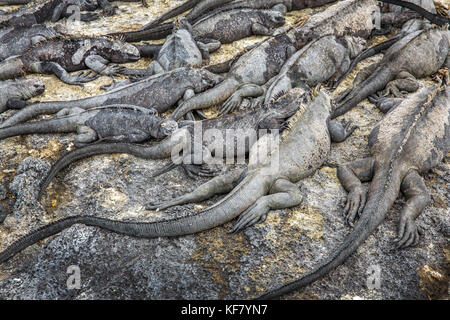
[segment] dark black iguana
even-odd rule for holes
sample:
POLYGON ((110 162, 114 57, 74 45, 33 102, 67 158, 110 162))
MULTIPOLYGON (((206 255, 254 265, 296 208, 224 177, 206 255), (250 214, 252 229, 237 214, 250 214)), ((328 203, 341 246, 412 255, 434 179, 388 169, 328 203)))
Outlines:
POLYGON ((145 25, 138 31, 127 33, 135 37, 140 36, 144 34, 148 36, 151 34, 154 39, 163 37, 168 34, 173 26, 172 22, 159 25, 162 22, 178 15, 192 8, 193 8, 186 16, 189 22, 194 23, 208 14, 233 9, 275 9, 283 13, 293 10, 297 10, 316 7, 335 1, 336 0, 234 0, 206 0, 202 1, 194 0, 190 0, 164 14, 153 21, 145 25), (149 32, 142 32, 146 30, 149 32))
POLYGON ((43 82, 37 79, 29 78, 31 79, 20 79, 12 80, 0 81, 0 113, 1 113, 10 108, 23 107, 24 101, 39 95, 43 93, 45 89, 45 86, 43 82))
POLYGON ((49 26, 44 24, 37 24, 30 27, 21 26, 11 27, 0 29, 0 61, 4 60, 12 56, 21 55, 32 46, 42 41, 62 36, 64 32, 62 25, 49 26))
POLYGON ((419 234, 414 221, 430 201, 430 197, 420 173, 428 171, 439 163, 450 149, 450 85, 424 88, 392 109, 374 128, 369 137, 369 146, 372 157, 339 166, 337 173, 342 185, 349 193, 344 211, 350 224, 359 216, 359 220, 353 230, 344 241, 342 245, 317 267, 299 278, 261 296, 260 299, 274 298, 305 286, 320 278, 345 261, 369 236, 383 220, 401 191, 406 196, 406 203, 401 212, 398 233, 398 247, 405 247, 418 244, 419 234), (372 180, 367 196, 360 183, 372 180))
MULTIPOLYGON (((275 147, 267 158, 239 178, 240 174, 233 173, 215 178, 200 188, 204 190, 199 197, 204 199, 205 194, 211 195, 231 191, 228 195, 217 203, 203 210, 184 217, 160 221, 152 223, 142 222, 124 222, 90 216, 75 216, 59 220, 34 231, 18 240, 0 253, 0 263, 4 262, 25 248, 43 239, 59 232, 77 223, 98 227, 129 236, 151 238, 162 236, 178 236, 195 233, 210 229, 228 222, 240 215, 240 219, 232 230, 236 231, 264 219, 269 210, 285 208, 298 205, 303 200, 299 188, 295 183, 310 175, 323 164, 330 149, 330 137, 337 133, 339 138, 346 137, 348 133, 342 126, 328 121, 331 107, 330 97, 321 91, 312 101, 308 101, 310 96, 301 90, 298 96, 299 109, 292 120, 289 131, 275 147), (233 184, 241 179, 237 185, 233 184)), ((296 95, 296 88, 286 94, 296 95)))
MULTIPOLYGON (((253 35, 271 35, 275 28, 282 26, 285 22, 284 15, 278 11, 273 10, 249 9, 242 8, 234 9, 222 10, 208 14, 203 17, 199 18, 196 22, 192 22, 192 34, 196 40, 211 39, 224 43, 229 43, 253 35)), ((122 33, 114 33, 113 36, 119 36, 129 42, 145 40, 154 40, 163 38, 173 30, 172 22, 169 32, 155 32, 153 29, 141 31, 122 33)))
POLYGON ((359 72, 354 81, 353 87, 343 92, 335 101, 336 106, 332 116, 334 118, 343 114, 351 109, 364 99, 373 94, 385 88, 384 94, 392 93, 396 96, 402 96, 401 91, 407 91, 411 92, 417 90, 419 85, 416 78, 422 78, 430 75, 438 71, 444 64, 449 53, 450 31, 437 28, 431 28, 427 30, 421 30, 408 34, 388 49, 380 62, 372 64, 359 72))
POLYGON ((145 141, 152 138, 157 139, 162 139, 168 136, 179 127, 176 121, 168 119, 166 120, 159 117, 156 110, 152 108, 147 108, 130 105, 108 105, 87 110, 76 108, 64 109, 51 119, 20 124, 10 127, 0 128, 0 139, 20 135, 42 133, 65 133, 78 132, 74 140, 76 146, 82 146, 91 143, 101 141, 107 141, 130 142, 136 143, 145 141))
POLYGON ((260 88, 256 88, 252 85, 244 85, 227 99, 221 109, 222 114, 230 112, 240 105, 242 107, 247 103, 240 104, 249 95, 255 97, 258 91, 262 92, 262 96, 253 100, 252 104, 262 101, 266 103, 275 97, 281 92, 286 91, 294 87, 303 87, 306 91, 320 83, 328 82, 337 77, 347 70, 351 60, 365 47, 365 40, 354 36, 344 36, 327 35, 313 40, 289 58, 282 67, 278 75, 269 80, 265 85, 260 88))
MULTIPOLYGON (((173 163, 181 164, 189 176, 198 175, 210 175, 211 172, 200 166, 217 159, 222 165, 224 157, 229 157, 244 160, 252 146, 259 137, 276 129, 280 132, 286 128, 287 120, 298 110, 298 95, 282 95, 278 98, 256 109, 195 122, 189 122, 170 137, 158 143, 147 146, 141 146, 129 144, 121 144, 105 143, 88 146, 69 152, 60 158, 52 167, 43 182, 39 193, 40 197, 55 175, 73 162, 94 155, 116 153, 128 153, 146 159, 161 159, 170 157, 173 163)), ((173 164, 165 168, 172 168, 173 164)), ((158 171, 163 172, 168 169, 164 169, 158 171)))
POLYGON ((103 38, 67 38, 63 37, 38 43, 19 56, 11 57, 5 60, 0 63, 0 79, 3 80, 19 77, 29 73, 38 73, 55 74, 59 79, 68 84, 81 85, 98 77, 90 72, 71 76, 68 72, 78 71, 88 68, 99 74, 112 76, 124 71, 124 67, 108 63, 122 63, 140 60, 140 55, 138 49, 132 45, 118 40, 103 38))
POLYGON ((130 104, 148 108, 155 108, 160 114, 168 110, 178 102, 188 91, 192 90, 196 93, 201 92, 219 83, 223 78, 208 71, 203 69, 185 68, 179 68, 172 71, 147 78, 135 83, 130 84, 99 95, 77 100, 40 102, 32 104, 21 110, 0 124, 0 128, 10 126, 30 119, 41 114, 54 114, 66 108, 73 108, 77 107, 85 110, 105 105, 116 104, 130 104))
POLYGON ((346 0, 338 3, 311 17, 300 27, 295 27, 285 32, 263 41, 252 49, 241 56, 231 67, 225 80, 217 86, 182 103, 171 116, 175 119, 179 119, 186 113, 195 109, 201 109, 221 104, 242 86, 254 85, 250 88, 259 96, 262 91, 257 87, 264 84, 270 79, 278 74, 285 61, 297 50, 301 48, 313 39, 329 34, 340 36, 347 34, 357 34, 367 37, 374 26, 371 17, 376 11, 376 2, 371 0, 346 0))
MULTIPOLYGON (((18 9, 0 16, 0 27, 17 26, 30 26, 50 21, 55 22, 64 17, 69 17, 74 13, 71 9, 75 7, 82 11, 92 11, 97 9, 99 5, 104 7, 104 12, 107 14, 113 14, 114 12, 113 8, 107 0, 102 0, 93 2, 89 0, 35 0, 25 5, 18 9)), ((98 15, 94 12, 80 13, 80 19, 83 21, 89 21, 97 19, 98 15)))

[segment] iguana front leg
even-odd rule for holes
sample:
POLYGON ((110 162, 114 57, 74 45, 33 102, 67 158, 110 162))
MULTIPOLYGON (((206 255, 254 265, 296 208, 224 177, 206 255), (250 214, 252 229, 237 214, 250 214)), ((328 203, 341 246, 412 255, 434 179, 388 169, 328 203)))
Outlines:
POLYGON ((420 237, 419 234, 420 232, 414 221, 418 216, 431 201, 429 193, 422 177, 415 170, 411 170, 403 180, 401 186, 401 190, 407 200, 400 214, 400 219, 398 231, 398 235, 396 240, 398 248, 404 248, 417 245, 420 237))
POLYGON ((115 76, 123 72, 126 68, 122 66, 120 66, 116 64, 109 64, 109 61, 101 56, 97 55, 89 55, 89 56, 85 58, 84 62, 87 67, 92 70, 99 74, 109 76, 115 76))
POLYGON ((375 162, 373 158, 367 158, 365 159, 361 159, 348 164, 339 166, 337 169, 337 175, 340 182, 344 188, 348 193, 346 204, 343 213, 346 218, 348 224, 352 227, 357 215, 359 216, 363 211, 366 201, 367 196, 361 182, 366 182, 371 180, 374 174, 375 162))
POLYGON ((216 177, 203 184, 195 190, 189 193, 183 195, 174 199, 169 200, 156 203, 150 202, 145 205, 145 209, 150 210, 154 210, 158 209, 162 210, 176 205, 180 205, 188 203, 192 203, 204 201, 218 194, 222 194, 230 192, 238 183, 236 182, 243 178, 244 169, 238 169, 216 177))
POLYGON ((285 179, 277 179, 271 189, 269 195, 260 198, 251 206, 241 214, 237 222, 233 227, 230 233, 236 232, 242 229, 261 222, 265 221, 267 215, 270 210, 275 210, 293 207, 299 205, 303 199, 300 189, 297 185, 285 179))
POLYGON ((59 78, 62 82, 72 85, 78 85, 82 87, 84 86, 83 83, 92 81, 99 77, 91 72, 81 72, 76 75, 70 75, 63 67, 58 64, 54 62, 36 62, 38 63, 33 63, 30 69, 36 73, 53 74, 59 78))
POLYGON ((345 141, 358 127, 356 126, 352 126, 352 122, 350 121, 347 122, 343 121, 341 123, 333 120, 328 121, 328 130, 330 134, 331 141, 337 143, 345 141))

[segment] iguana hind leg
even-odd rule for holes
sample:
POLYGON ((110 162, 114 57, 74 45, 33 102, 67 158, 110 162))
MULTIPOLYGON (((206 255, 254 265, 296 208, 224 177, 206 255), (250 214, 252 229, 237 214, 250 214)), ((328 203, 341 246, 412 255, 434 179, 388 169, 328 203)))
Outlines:
POLYGON ((285 179, 278 179, 271 188, 269 195, 261 197, 257 201, 241 214, 236 224, 235 224, 230 232, 233 233, 257 223, 265 221, 267 215, 270 210, 282 209, 292 207, 299 205, 303 199, 300 189, 297 185, 285 179))
POLYGON ((416 78, 412 75, 406 71, 402 71, 397 75, 396 79, 389 82, 386 87, 382 92, 382 96, 387 96, 391 94, 395 97, 404 98, 403 92, 414 92, 418 90, 420 85, 416 78))
POLYGON ((238 183, 242 179, 245 174, 243 169, 237 169, 223 175, 215 177, 207 182, 203 184, 195 190, 191 192, 174 199, 163 201, 158 203, 150 202, 145 205, 146 210, 154 210, 158 209, 162 210, 173 206, 178 205, 189 203, 198 202, 206 200, 216 195, 230 192, 238 183))
POLYGON ((396 240, 398 248, 404 248, 417 245, 419 241, 420 235, 419 237, 420 230, 416 225, 414 221, 418 216, 431 201, 429 193, 422 177, 415 170, 411 170, 403 180, 401 186, 401 190, 407 200, 400 214, 400 218, 398 231, 398 235, 396 240))
POLYGON ((40 62, 32 64, 31 70, 37 73, 52 74, 56 75, 59 79, 65 83, 72 85, 78 85, 82 87, 84 86, 83 83, 92 81, 99 77, 91 72, 81 72, 75 75, 70 75, 63 67, 56 63, 52 62, 40 62))
POLYGON ((110 64, 108 60, 98 55, 91 55, 87 57, 86 57, 84 61, 86 66, 90 69, 94 71, 99 74, 109 76, 115 76, 123 72, 126 68, 122 66, 115 64, 110 64))

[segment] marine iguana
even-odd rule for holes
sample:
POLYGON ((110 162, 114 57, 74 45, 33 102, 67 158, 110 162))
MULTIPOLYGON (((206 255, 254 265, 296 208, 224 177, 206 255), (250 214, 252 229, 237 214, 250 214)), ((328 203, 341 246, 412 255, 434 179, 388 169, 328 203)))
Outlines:
MULTIPOLYGON (((199 232, 210 229, 223 224, 240 215, 240 218, 232 230, 235 231, 263 220, 270 210, 290 207, 298 205, 303 200, 299 188, 295 183, 310 175, 323 164, 330 149, 330 136, 338 136, 345 139, 350 133, 337 123, 328 121, 331 107, 330 99, 324 92, 320 92, 312 101, 308 101, 309 96, 294 89, 286 94, 297 96, 301 105, 290 125, 290 129, 273 151, 263 163, 250 170, 240 178, 234 173, 215 178, 201 188, 210 195, 222 192, 232 191, 217 203, 203 210, 184 217, 150 223, 146 222, 124 222, 90 216, 75 216, 62 219, 38 229, 21 238, 0 253, 0 263, 4 262, 25 248, 39 241, 64 230, 74 224, 80 223, 91 226, 97 226, 114 232, 136 237, 152 238, 162 236, 180 236, 199 232), (234 188, 234 182, 240 181, 234 188)), ((205 197, 203 192, 200 197, 205 197)))
POLYGON ((336 107, 332 114, 332 118, 342 115, 351 109, 364 99, 382 89, 386 87, 384 94, 392 93, 396 96, 402 96, 400 91, 405 90, 411 92, 417 90, 419 85, 416 79, 428 76, 439 70, 444 64, 449 53, 450 31, 437 28, 431 28, 427 30, 421 30, 410 33, 389 48, 381 61, 373 64, 360 71, 354 80, 353 87, 343 92, 336 100, 336 107))
POLYGON ((18 79, 14 80, 0 81, 0 113, 4 111, 9 108, 13 108, 16 106, 20 107, 23 106, 23 101, 39 95, 43 93, 45 89, 45 86, 43 82, 37 79, 29 78, 31 79, 18 79))
POLYGON ((89 72, 71 76, 68 72, 77 71, 88 68, 99 74, 112 76, 122 72, 126 68, 114 64, 108 65, 109 62, 118 63, 137 61, 140 57, 138 49, 132 45, 121 41, 103 38, 59 38, 39 43, 29 49, 23 55, 8 58, 0 63, 0 80, 15 78, 28 73, 39 73, 54 74, 62 81, 69 84, 82 86, 84 82, 92 81, 98 76, 89 72))
MULTIPOLYGON (((203 168, 203 164, 212 162, 212 156, 220 161, 224 156, 240 159, 244 159, 251 147, 259 137, 268 131, 277 130, 281 133, 286 127, 287 121, 298 109, 298 97, 294 95, 281 95, 280 97, 256 109, 195 122, 186 121, 184 126, 168 138, 158 143, 147 146, 106 143, 89 146, 74 150, 62 156, 52 167, 40 187, 39 199, 55 175, 73 162, 94 155, 116 153, 128 153, 146 159, 161 159, 171 157, 172 163, 181 164, 189 176, 198 175, 210 175, 210 171, 203 168), (182 158, 183 162, 179 162, 182 158)), ((158 172, 163 173, 176 166, 172 164, 158 172)))
MULTIPOLYGON (((128 75, 132 75, 135 77, 113 84, 106 89, 110 90, 120 86, 141 80, 142 78, 169 71, 182 67, 201 67, 204 58, 209 60, 209 53, 214 51, 220 48, 220 42, 212 42, 205 44, 194 40, 192 36, 192 28, 185 18, 179 18, 176 22, 177 26, 158 51, 157 57, 152 61, 147 69, 128 69, 124 72, 128 75)), ((195 96, 192 90, 185 93, 185 99, 195 96)))
POLYGON ((320 278, 345 261, 369 236, 383 220, 401 191, 406 196, 406 203, 400 214, 397 242, 398 247, 406 247, 417 244, 419 240, 419 233, 414 220, 428 204, 431 199, 420 173, 426 172, 441 162, 450 149, 450 86, 442 86, 426 87, 403 101, 389 112, 372 130, 368 142, 372 157, 355 161, 349 164, 338 166, 338 177, 344 188, 349 192, 344 210, 348 222, 352 225, 355 218, 359 215, 359 220, 353 230, 339 247, 320 265, 299 278, 261 296, 260 299, 270 299, 303 287, 320 278), (361 182, 371 181, 368 196, 361 186, 361 182))
MULTIPOLYGON (((192 34, 196 40, 209 39, 220 41, 222 43, 229 43, 253 35, 271 35, 274 29, 283 25, 285 21, 283 14, 275 10, 244 9, 234 9, 222 10, 208 14, 192 23, 192 34)), ((112 36, 118 36, 129 42, 145 40, 155 40, 163 38, 173 30, 173 23, 172 22, 169 30, 163 26, 154 31, 154 29, 122 33, 113 33, 112 36)))
MULTIPOLYGON (((35 24, 43 23, 50 20, 55 22, 62 18, 71 16, 71 12, 67 10, 69 6, 77 6, 82 11, 92 11, 97 9, 99 5, 95 2, 92 2, 88 0, 37 0, 25 5, 18 9, 0 16, 0 27, 17 26, 31 26, 35 24)), ((97 19, 98 15, 92 12, 79 14, 82 21, 91 21, 97 19)), ((99 3, 105 4, 104 0, 99 3)), ((109 12, 109 8, 105 10, 109 12)))
POLYGON ((151 138, 158 139, 162 139, 168 136, 179 127, 176 121, 163 119, 158 116, 155 109, 136 106, 119 104, 103 106, 86 110, 78 108, 62 109, 55 118, 41 121, 20 124, 10 127, 0 128, 0 139, 20 135, 42 133, 66 133, 77 132, 74 142, 77 147, 85 145, 94 142, 105 141, 131 142, 136 143, 145 141, 151 138))
MULTIPOLYGON (((294 87, 303 87, 306 91, 318 84, 326 82, 337 77, 347 69, 350 63, 350 59, 355 57, 365 46, 365 40, 358 37, 349 36, 341 37, 333 35, 327 35, 314 40, 298 51, 285 62, 278 75, 269 80, 263 87, 263 95, 252 102, 257 104, 261 100, 266 103, 281 92, 286 91, 294 87)), ((222 107, 221 112, 226 113, 230 112, 240 105, 242 101, 249 93, 254 97, 257 93, 258 88, 253 88, 253 85, 244 85, 229 97, 222 107)))
POLYGON ((0 29, 0 42, 2 45, 0 48, 0 61, 4 60, 12 56, 20 55, 27 51, 31 47, 39 42, 59 37, 63 35, 64 29, 62 25, 50 26, 43 24, 38 24, 29 27, 19 26, 0 29))
POLYGON ((51 114, 56 113, 65 108, 73 108, 78 107, 86 110, 104 105, 115 104, 130 104, 148 108, 155 108, 160 114, 168 110, 178 102, 185 94, 189 90, 194 90, 195 94, 201 92, 219 83, 223 78, 208 71, 203 69, 183 68, 179 68, 172 71, 147 78, 135 83, 130 84, 102 94, 82 99, 65 101, 55 101, 41 102, 30 105, 15 114, 1 123, 0 128, 10 126, 30 119, 41 114, 51 114))
POLYGON ((176 120, 188 112, 197 109, 201 109, 220 104, 225 101, 238 89, 244 85, 253 85, 251 90, 259 96, 262 89, 257 87, 264 84, 278 73, 285 62, 294 52, 300 49, 313 39, 329 34, 340 36, 348 34, 357 34, 367 37, 374 26, 370 15, 376 14, 376 2, 371 0, 348 0, 339 2, 323 11, 312 16, 302 26, 294 28, 261 42, 255 47, 241 56, 232 66, 228 73, 227 78, 219 85, 184 102, 172 113, 171 117, 176 120))
POLYGON ((157 19, 145 25, 136 32, 132 33, 135 36, 142 34, 150 35, 152 31, 144 33, 140 31, 152 29, 154 34, 153 37, 163 37, 168 34, 173 26, 171 22, 157 26, 162 22, 176 16, 193 7, 195 8, 187 14, 186 18, 190 22, 194 23, 207 14, 233 9, 276 9, 284 14, 288 11, 316 7, 336 1, 334 0, 251 0, 238 0, 234 1, 228 0, 208 0, 199 2, 198 0, 191 0, 193 1, 188 1, 166 13, 157 19))

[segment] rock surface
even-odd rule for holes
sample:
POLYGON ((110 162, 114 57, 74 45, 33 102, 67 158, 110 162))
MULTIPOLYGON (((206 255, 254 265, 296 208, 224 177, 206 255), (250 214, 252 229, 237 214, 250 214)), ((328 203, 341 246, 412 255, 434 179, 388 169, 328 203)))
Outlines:
MULTIPOLYGON (((342 202, 346 194, 336 178, 336 168, 325 166, 303 182, 305 197, 303 204, 293 209, 272 211, 265 222, 237 234, 226 234, 232 223, 199 234, 175 238, 137 239, 77 224, 55 236, 25 250, 0 267, 0 299, 249 299, 298 276, 314 267, 336 247, 350 231, 342 216, 342 202), (69 289, 70 266, 78 266, 80 271, 80 289, 69 289)), ((52 163, 62 154, 71 148, 72 135, 35 135, 7 139, 0 142, 0 216, 8 210, 12 211, 0 226, 0 250, 22 235, 46 223, 72 215, 92 215, 124 220, 149 221, 185 215, 217 201, 219 197, 202 204, 178 206, 161 212, 143 210, 142 205, 151 200, 169 198, 192 190, 206 180, 191 181, 180 168, 156 178, 151 178, 152 172, 168 161, 148 161, 125 155, 98 156, 78 162, 62 172, 47 191, 41 205, 36 201, 37 187, 52 163)), ((393 246, 400 209, 405 201, 401 196, 390 211, 386 220, 346 262, 327 276, 304 289, 284 297, 290 299, 449 299, 448 285, 450 274, 450 153, 441 165, 424 176, 434 201, 417 220, 425 232, 418 247, 397 251, 393 246), (378 274, 378 281, 371 281, 378 274)), ((346 142, 332 146, 329 163, 345 163, 368 155, 367 137, 382 114, 366 100, 342 117, 360 126, 346 142)), ((45 96, 38 100, 67 99, 95 94, 101 84, 111 82, 105 76, 87 85, 84 90, 62 84, 53 77, 38 75, 48 86, 45 96)), ((135 3, 117 3, 125 18, 132 15, 136 23, 149 20, 157 14, 154 8, 145 10, 135 3)), ((252 37, 224 47, 211 58, 214 62, 227 59, 240 49, 264 38, 252 37)), ((104 17, 100 22, 82 23, 83 30, 90 27, 97 33, 118 31, 124 25, 111 17, 104 17)), ((351 83, 357 71, 369 63, 381 59, 380 55, 363 62, 338 89, 337 94, 351 83)), ((312 11, 288 13, 289 24, 312 11)), ((160 13, 180 1, 161 1, 160 13)))

